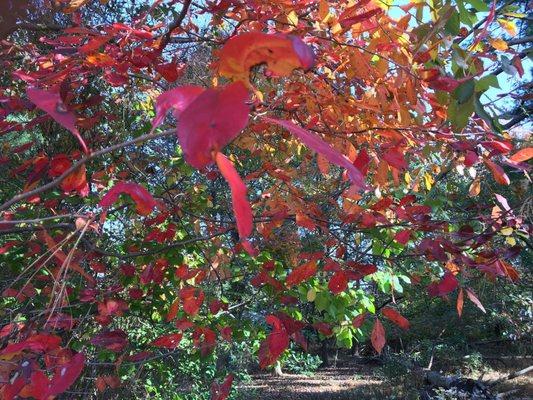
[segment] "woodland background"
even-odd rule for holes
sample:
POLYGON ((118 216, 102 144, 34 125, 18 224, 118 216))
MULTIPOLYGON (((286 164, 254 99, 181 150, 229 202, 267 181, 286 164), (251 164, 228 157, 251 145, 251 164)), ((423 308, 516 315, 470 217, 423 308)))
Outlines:
MULTIPOLYGON (((533 394, 530 376, 506 377, 531 365, 532 276, 531 229, 533 205, 530 176, 531 141, 531 3, 526 1, 311 1, 270 1, 0 0, 0 292, 0 393, 3 398, 201 399, 290 398, 318 399, 381 398, 497 398, 527 398, 533 394), (189 163, 175 134, 178 114, 170 115, 155 128, 157 98, 171 89, 184 86, 219 87, 242 80, 250 94, 250 120, 243 133, 222 149, 245 182, 255 228, 248 240, 236 226, 231 191, 216 167, 196 168, 189 163), (243 78, 221 73, 222 46, 245 32, 293 35, 316 54, 311 67, 295 49, 260 56, 243 78), (329 143, 358 169, 368 187, 362 189, 325 155, 312 150, 262 116, 291 121, 329 143), (148 195, 133 186, 106 203, 102 199, 119 181, 142 185, 148 195), (75 115, 74 126, 65 127, 65 115, 75 115), (67 169, 81 159, 84 165, 73 172, 67 169), (82 141, 94 153, 83 152, 82 141)), ((237 54, 252 51, 246 42, 237 54)))

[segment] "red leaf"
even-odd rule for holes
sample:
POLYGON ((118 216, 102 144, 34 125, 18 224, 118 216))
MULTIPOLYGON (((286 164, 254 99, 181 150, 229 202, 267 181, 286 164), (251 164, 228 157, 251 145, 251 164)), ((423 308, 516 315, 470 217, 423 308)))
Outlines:
POLYGON ((230 373, 225 379, 223 383, 219 384, 215 382, 212 383, 211 388, 211 400, 225 400, 229 396, 234 377, 230 373))
POLYGON ((136 210, 139 215, 149 215, 156 205, 156 201, 148 191, 141 185, 131 182, 118 182, 108 191, 100 201, 99 205, 104 208, 109 207, 118 200, 120 194, 124 193, 130 196, 136 204, 136 210))
POLYGON ((347 169, 350 178, 353 184, 361 188, 365 186, 364 182, 364 178, 361 172, 350 162, 348 158, 343 155, 336 150, 329 144, 325 142, 318 136, 300 127, 289 121, 276 119, 267 117, 263 117, 264 120, 281 126, 288 130, 307 146, 317 152, 321 154, 331 163, 347 169))
POLYGON ((364 322, 366 318, 367 313, 362 313, 353 319, 352 324, 354 328, 360 328, 364 322))
POLYGON ((219 74, 230 79, 248 81, 249 70, 255 65, 266 63, 268 71, 277 76, 287 76, 296 68, 310 69, 314 63, 314 54, 311 48, 304 43, 298 38, 286 35, 261 33, 257 32, 249 32, 240 34, 229 39, 219 53, 220 62, 218 68, 219 74))
POLYGON ((433 297, 438 296, 444 296, 457 288, 459 283, 457 279, 451 272, 447 271, 440 282, 430 284, 427 288, 429 295, 433 297))
POLYGON ((334 273, 328 284, 328 287, 331 292, 336 295, 342 292, 347 288, 348 284, 348 278, 345 272, 343 271, 339 271, 334 273))
POLYGON ((210 89, 206 90, 191 102, 181 114, 179 121, 178 136, 186 161, 196 168, 201 169, 213 162, 212 151, 218 152, 235 138, 248 125, 249 107, 246 103, 249 95, 248 91, 242 82, 237 82, 218 89, 210 89))
POLYGON ((81 165, 81 166, 71 173, 61 182, 60 186, 63 191, 67 193, 69 192, 76 191, 83 197, 87 196, 89 193, 89 186, 86 177, 86 169, 85 165, 81 165))
POLYGON ((328 323, 322 322, 317 322, 313 324, 313 326, 314 328, 323 335, 326 336, 330 336, 334 333, 331 327, 328 323))
POLYGON ((361 22, 367 20, 372 17, 376 15, 381 15, 384 11, 380 8, 376 8, 371 10, 355 16, 341 20, 339 21, 342 27, 345 28, 361 22))
POLYGON ((204 292, 202 290, 192 287, 186 288, 180 290, 179 296, 183 303, 183 310, 189 315, 193 316, 197 314, 200 308, 203 303, 205 296, 204 292))
POLYGON ((14 343, 10 344, 3 349, 0 353, 0 355, 5 356, 11 354, 19 353, 24 350, 29 350, 35 352, 47 352, 59 348, 61 343, 61 339, 58 335, 40 334, 36 334, 23 341, 18 343, 14 343))
POLYGON ((397 242, 403 245, 404 245, 408 242, 410 238, 411 232, 410 230, 403 230, 396 233, 394 239, 397 242))
POLYGON ((177 315, 179 308, 179 298, 176 298, 169 308, 169 311, 166 317, 166 321, 168 322, 174 319, 177 315))
POLYGON ((157 97, 155 108, 156 112, 156 116, 152 122, 152 130, 153 130, 162 123, 167 113, 172 109, 175 117, 178 118, 181 113, 206 89, 198 86, 188 85, 187 86, 183 86, 172 89, 163 93, 157 97))
POLYGON ((397 149, 387 149, 382 155, 383 159, 391 166, 399 170, 405 169, 408 166, 406 161, 405 161, 403 153, 402 153, 397 149))
POLYGON ((371 335, 371 341, 372 345, 377 352, 380 353, 385 345, 386 341, 384 328, 382 324, 379 319, 376 319, 373 328, 371 335))
POLYGON ((43 398, 47 398, 51 396, 55 396, 66 391, 77 379, 81 373, 84 367, 85 363, 85 357, 83 353, 78 353, 73 356, 70 362, 60 367, 58 372, 55 374, 50 383, 50 386, 46 396, 43 398))
POLYGON ((317 270, 316 260, 312 260, 292 270, 290 274, 286 277, 286 283, 287 287, 291 287, 309 279, 316 274, 317 270))
POLYGON ((54 119, 58 123, 68 130, 74 135, 81 145, 84 152, 89 154, 89 151, 76 126, 75 127, 76 117, 72 112, 68 111, 59 94, 52 92, 29 87, 26 91, 29 99, 39 108, 44 111, 54 119))
POLYGON ((120 352, 128 345, 127 334, 121 329, 111 331, 103 332, 93 337, 90 341, 90 343, 96 346, 103 347, 111 351, 116 352, 120 352))
POLYGON ((399 313, 395 310, 389 307, 384 307, 381 311, 382 315, 383 315, 401 328, 405 330, 409 329, 410 325, 409 321, 399 313))
POLYGON ((180 333, 171 333, 173 334, 169 334, 161 336, 155 340, 151 343, 153 346, 162 348, 171 349, 175 349, 179 344, 184 334, 180 333))
POLYGON ((273 315, 269 315, 264 319, 268 324, 272 325, 272 330, 265 341, 261 343, 259 352, 260 362, 260 367, 263 368, 274 363, 281 355, 289 345, 289 336, 280 319, 273 315))
POLYGON ((160 74, 161 74, 163 78, 169 82, 175 82, 179 77, 183 70, 183 68, 178 68, 177 64, 174 62, 169 62, 171 63, 160 64, 155 66, 155 70, 160 74))
POLYGON ((253 217, 252 210, 247 198, 247 190, 245 185, 230 160, 228 160, 222 153, 218 152, 216 154, 216 163, 222 175, 230 186, 232 198, 233 210, 236 220, 238 232, 241 239, 247 238, 251 233, 253 229, 253 217))

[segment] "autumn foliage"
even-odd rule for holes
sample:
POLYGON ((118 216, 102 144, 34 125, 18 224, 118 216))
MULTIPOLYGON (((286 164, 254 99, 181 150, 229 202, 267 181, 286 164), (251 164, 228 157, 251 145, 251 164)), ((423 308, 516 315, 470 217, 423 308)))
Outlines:
MULTIPOLYGON (((337 337, 338 342, 367 341, 381 354, 389 338, 411 328, 400 298, 425 295, 428 301, 450 301, 461 316, 465 299, 485 311, 472 285, 482 278, 496 285, 521 279, 515 263, 531 228, 503 194, 515 176, 522 180, 533 150, 516 141, 480 99, 497 78, 488 52, 504 52, 519 76, 523 74, 520 54, 490 33, 496 23, 509 32, 511 21, 497 22, 495 4, 487 6, 483 23, 474 29, 455 6, 444 6, 419 28, 416 20, 426 5, 422 1, 391 7, 381 1, 208 1, 202 6, 189 1, 154 1, 134 15, 101 22, 90 10, 106 10, 107 2, 60 0, 21 10, 15 1, 3 1, 14 11, 0 43, 3 71, 0 108, 1 171, 0 258, 3 266, 2 297, 11 310, 0 331, 0 391, 2 399, 58 397, 83 381, 99 393, 123 384, 113 371, 98 372, 100 356, 117 371, 123 365, 140 366, 154 358, 185 348, 206 358, 221 345, 258 338, 257 360, 261 369, 274 365, 292 344, 307 350, 311 338, 337 337), (134 317, 155 324, 162 335, 134 339, 125 321, 134 317), (256 315, 247 324, 242 309, 254 306, 256 315), (207 51, 208 62, 195 60, 207 51)), ((235 376, 224 373, 210 387, 212 399, 226 399, 235 376)))

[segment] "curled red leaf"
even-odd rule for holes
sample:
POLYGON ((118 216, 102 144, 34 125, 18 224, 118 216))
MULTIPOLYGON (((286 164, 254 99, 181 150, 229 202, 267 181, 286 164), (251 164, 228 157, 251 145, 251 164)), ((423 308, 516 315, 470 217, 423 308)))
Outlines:
POLYGON ((128 194, 136 204, 136 210, 139 215, 146 215, 150 214, 156 205, 156 201, 148 191, 141 185, 131 182, 118 182, 104 195, 99 204, 100 206, 105 208, 109 207, 118 200, 120 194, 128 194))

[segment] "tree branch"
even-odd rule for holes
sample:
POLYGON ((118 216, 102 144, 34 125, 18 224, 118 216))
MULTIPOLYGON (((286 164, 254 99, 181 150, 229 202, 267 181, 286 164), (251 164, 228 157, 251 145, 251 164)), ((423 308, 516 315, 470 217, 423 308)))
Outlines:
POLYGON ((149 140, 172 135, 175 131, 175 128, 158 133, 152 133, 140 136, 134 139, 108 147, 94 152, 76 162, 69 168, 62 173, 59 177, 44 185, 36 188, 30 191, 21 193, 18 195, 0 205, 0 211, 6 210, 11 206, 25 199, 29 198, 53 188, 57 186, 73 172, 86 163, 98 157, 112 152, 134 144, 140 143, 149 140))

